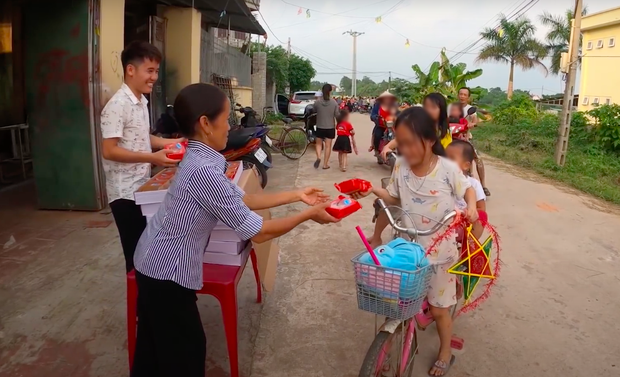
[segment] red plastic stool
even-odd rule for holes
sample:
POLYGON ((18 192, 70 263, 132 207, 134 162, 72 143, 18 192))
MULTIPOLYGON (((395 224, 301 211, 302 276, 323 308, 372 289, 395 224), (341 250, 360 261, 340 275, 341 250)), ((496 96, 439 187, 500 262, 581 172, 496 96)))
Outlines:
MULTIPOLYGON (((238 358, 238 337, 237 330, 238 326, 237 287, 239 281, 245 268, 247 261, 241 266, 229 266, 209 264, 203 264, 203 288, 196 293, 212 295, 220 302, 222 312, 230 363, 231 377, 239 377, 238 358)), ((137 286, 135 278, 135 272, 131 271, 127 276, 127 320, 129 365, 131 371, 136 344, 137 314, 137 286)), ((251 249, 250 256, 257 285, 257 303, 262 302, 262 292, 255 251, 251 249)))

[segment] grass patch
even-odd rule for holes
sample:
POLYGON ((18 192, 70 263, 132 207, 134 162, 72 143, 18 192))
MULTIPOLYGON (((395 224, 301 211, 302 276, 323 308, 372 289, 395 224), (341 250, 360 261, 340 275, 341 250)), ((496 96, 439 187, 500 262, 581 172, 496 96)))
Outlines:
POLYGON ((602 150, 600 146, 589 138, 587 130, 573 126, 565 166, 559 168, 554 161, 555 140, 557 129, 557 117, 544 115, 540 120, 521 122, 512 126, 505 126, 490 123, 482 125, 474 130, 474 141, 477 148, 483 152, 512 164, 529 169, 544 176, 564 183, 576 189, 616 204, 620 204, 620 159, 618 155, 602 150))

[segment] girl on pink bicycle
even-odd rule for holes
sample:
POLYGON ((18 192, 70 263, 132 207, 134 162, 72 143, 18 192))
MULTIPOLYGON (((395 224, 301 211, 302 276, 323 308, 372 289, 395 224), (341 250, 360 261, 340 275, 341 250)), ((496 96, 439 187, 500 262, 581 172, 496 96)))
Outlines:
MULTIPOLYGON (((403 216, 406 227, 414 227, 420 230, 428 230, 455 208, 457 200, 464 200, 466 204, 466 216, 472 223, 478 220, 477 200, 475 191, 457 164, 442 156, 444 151, 437 134, 435 123, 425 110, 419 107, 412 107, 403 111, 396 120, 394 127, 400 155, 397 160, 389 183, 386 189, 374 187, 369 191, 355 196, 363 197, 373 193, 388 204, 401 207, 410 216, 403 216)), ((440 264, 432 274, 427 298, 436 323, 440 339, 440 349, 435 362, 429 370, 429 376, 442 376, 447 373, 455 358, 451 351, 452 319, 449 308, 457 303, 456 278, 447 271, 449 264, 440 264)), ((452 239, 442 242, 434 253, 428 256, 431 262, 456 261, 459 255, 455 234, 452 239)), ((372 240, 375 246, 381 243, 380 233, 388 224, 385 214, 380 213, 372 240)), ((433 237, 420 237, 418 241, 425 249, 429 245, 433 237)))

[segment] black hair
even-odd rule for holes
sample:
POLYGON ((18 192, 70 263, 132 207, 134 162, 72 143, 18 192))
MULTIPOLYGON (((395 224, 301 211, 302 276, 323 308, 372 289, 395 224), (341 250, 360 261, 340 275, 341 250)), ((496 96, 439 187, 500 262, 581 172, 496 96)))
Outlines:
POLYGON ((419 137, 419 138, 433 142, 432 147, 432 153, 439 156, 445 156, 445 151, 438 137, 434 120, 430 116, 427 111, 420 107, 411 107, 402 111, 397 118, 394 125, 395 129, 401 125, 401 124, 407 127, 411 132, 419 137))
POLYGON ((464 160, 472 164, 475 158, 475 151, 473 147, 469 142, 462 140, 458 139, 454 139, 448 146, 449 147, 459 147, 461 150, 464 160))
POLYGON ((457 93, 464 89, 467 90, 468 94, 468 96, 471 96, 471 91, 469 87, 463 86, 464 87, 460 87, 457 93))
POLYGON ((174 111, 175 117, 182 135, 188 138, 193 137, 196 133, 196 126, 197 122, 202 116, 206 116, 208 120, 212 120, 218 117, 224 111, 226 102, 228 98, 224 92, 216 86, 204 83, 197 83, 186 86, 179 92, 174 102, 174 111))
POLYGON ((337 123, 340 123, 345 120, 348 115, 349 115, 349 111, 347 109, 343 109, 341 110, 340 110, 337 117, 336 116, 337 123))
POLYGON ((125 72, 129 64, 137 66, 145 61, 143 60, 151 60, 160 63, 163 58, 161 53, 157 47, 145 41, 134 41, 125 47, 121 54, 121 61, 123 69, 123 72, 125 72))
POLYGON ((332 88, 331 84, 324 84, 321 90, 322 91, 323 97, 325 100, 329 100, 332 89, 332 88))
POLYGON ((445 97, 441 93, 436 92, 428 94, 426 97, 425 95, 424 101, 429 100, 436 104, 439 108, 439 118, 437 121, 437 130, 439 134, 439 138, 442 139, 446 136, 449 130, 447 108, 447 102, 445 97))

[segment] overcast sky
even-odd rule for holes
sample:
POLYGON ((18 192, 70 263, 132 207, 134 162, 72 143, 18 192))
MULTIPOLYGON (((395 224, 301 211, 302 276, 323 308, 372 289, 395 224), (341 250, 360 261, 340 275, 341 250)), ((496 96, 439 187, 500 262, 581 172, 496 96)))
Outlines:
MULTIPOLYGON (((563 14, 567 8, 574 8, 574 0, 478 0, 472 1, 366 0, 346 1, 324 0, 261 0, 261 12, 264 19, 258 18, 268 34, 268 44, 281 44, 285 47, 290 36, 293 52, 310 59, 318 73, 315 79, 337 84, 343 75, 351 76, 352 54, 352 37, 341 34, 348 29, 365 33, 358 38, 357 51, 358 79, 365 75, 376 81, 388 78, 388 71, 392 71, 392 76, 413 79, 412 64, 419 64, 424 70, 436 59, 442 47, 447 48, 449 58, 462 51, 478 39, 480 31, 485 27, 496 26, 499 12, 510 16, 520 10, 533 21, 538 28, 538 38, 543 39, 546 31, 539 23, 538 16, 546 11, 556 14, 563 14), (376 23, 375 18, 382 15, 382 23, 376 23), (411 47, 404 46, 407 38, 411 47)), ((485 71, 481 77, 471 82, 471 86, 496 87, 507 88, 509 69, 507 65, 492 63, 477 65, 473 62, 482 44, 478 45, 452 62, 466 62, 470 69, 481 68, 485 71)), ((564 91, 561 77, 549 74, 546 78, 540 71, 534 70, 524 72, 517 68, 515 72, 515 88, 528 90, 536 94, 552 94, 564 91)), ((618 0, 585 0, 590 14, 618 6, 618 0)))

